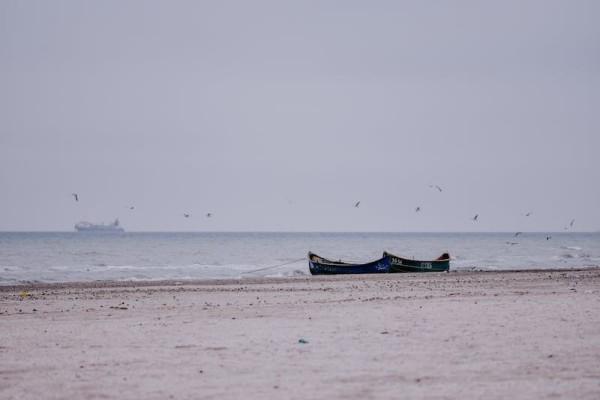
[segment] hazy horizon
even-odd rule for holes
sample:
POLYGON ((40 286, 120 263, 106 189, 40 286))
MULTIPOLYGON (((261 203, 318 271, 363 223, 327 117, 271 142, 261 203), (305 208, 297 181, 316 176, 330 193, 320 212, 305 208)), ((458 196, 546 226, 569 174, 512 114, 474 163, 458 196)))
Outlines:
POLYGON ((600 147, 600 23, 600 3, 592 1, 420 2, 257 2, 129 1, 81 2, 5 1, 0 4, 0 188, 0 231, 71 231, 77 221, 108 222, 118 217, 127 231, 180 232, 236 231, 241 232, 551 232, 600 230, 600 170, 595 154, 600 147))
MULTIPOLYGON (((475 235, 482 234, 496 234, 501 235, 505 234, 514 237, 515 231, 415 231, 313 231, 270 231, 266 230, 258 231, 243 230, 233 231, 221 230, 207 231, 198 230, 194 231, 190 230, 156 231, 147 230, 143 231, 136 231, 126 230, 121 233, 91 233, 79 232, 73 230, 36 230, 30 231, 24 230, 4 231, 0 231, 0 233, 7 234, 15 233, 19 234, 26 233, 75 233, 82 236, 90 235, 90 237, 117 236, 125 234, 225 234, 405 234, 409 235, 430 234, 471 234, 475 235)), ((553 235, 586 234, 595 234, 600 233, 600 230, 595 231, 569 230, 561 231, 519 231, 520 234, 538 234, 542 235, 549 234, 553 235)))

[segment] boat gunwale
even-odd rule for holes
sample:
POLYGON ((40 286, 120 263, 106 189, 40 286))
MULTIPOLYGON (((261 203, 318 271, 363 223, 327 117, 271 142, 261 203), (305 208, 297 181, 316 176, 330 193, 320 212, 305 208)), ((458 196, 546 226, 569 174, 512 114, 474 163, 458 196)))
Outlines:
POLYGON ((323 265, 330 265, 338 267, 356 267, 365 266, 380 262, 386 258, 385 256, 379 258, 374 260, 363 263, 353 263, 341 261, 334 261, 320 256, 314 253, 310 252, 309 251, 308 256, 309 263, 310 262, 323 265), (318 258, 319 260, 312 259, 314 257, 318 258))
POLYGON ((446 258, 440 259, 440 258, 432 260, 417 260, 399 256, 386 251, 383 252, 383 257, 394 257, 403 260, 414 262, 422 262, 420 263, 427 262, 431 263, 440 262, 449 262, 451 261, 451 257, 449 253, 450 252, 446 252, 442 253, 440 257, 446 254, 449 256, 446 258))

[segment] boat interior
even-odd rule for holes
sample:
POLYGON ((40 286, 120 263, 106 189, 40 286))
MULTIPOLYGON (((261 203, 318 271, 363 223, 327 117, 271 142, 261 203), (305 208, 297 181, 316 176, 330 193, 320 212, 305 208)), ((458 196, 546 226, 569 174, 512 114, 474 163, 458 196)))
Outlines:
POLYGON ((344 262, 340 260, 336 261, 326 259, 315 254, 309 252, 308 256, 309 260, 320 264, 330 264, 343 266, 344 265, 351 265, 350 263, 344 262))

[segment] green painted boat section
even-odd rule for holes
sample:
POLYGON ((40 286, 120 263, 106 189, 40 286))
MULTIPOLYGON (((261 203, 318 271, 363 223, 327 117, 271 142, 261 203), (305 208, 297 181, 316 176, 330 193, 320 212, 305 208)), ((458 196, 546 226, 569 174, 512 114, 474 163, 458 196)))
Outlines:
POLYGON ((429 272, 441 272, 448 271, 450 266, 450 259, 434 260, 425 261, 408 259, 385 252, 384 256, 388 257, 390 261, 390 273, 400 273, 404 272, 406 273, 429 272))

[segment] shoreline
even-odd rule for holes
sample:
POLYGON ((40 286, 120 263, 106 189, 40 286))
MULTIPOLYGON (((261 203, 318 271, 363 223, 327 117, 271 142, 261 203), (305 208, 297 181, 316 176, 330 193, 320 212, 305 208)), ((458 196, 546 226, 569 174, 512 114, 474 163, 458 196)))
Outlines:
POLYGON ((275 284, 299 282, 310 280, 316 282, 335 280, 340 281, 362 279, 384 279, 391 277, 422 277, 458 274, 464 276, 482 274, 490 275, 497 274, 543 273, 554 272, 573 272, 600 271, 600 266, 591 266, 587 267, 561 268, 538 268, 495 270, 451 270, 447 272, 367 274, 328 275, 309 275, 282 277, 255 277, 249 276, 245 278, 179 279, 135 280, 108 280, 86 281, 44 282, 25 282, 8 285, 0 285, 0 293, 9 291, 22 290, 58 289, 79 288, 84 289, 105 288, 120 288, 127 287, 140 288, 158 286, 215 286, 271 283, 275 284))

